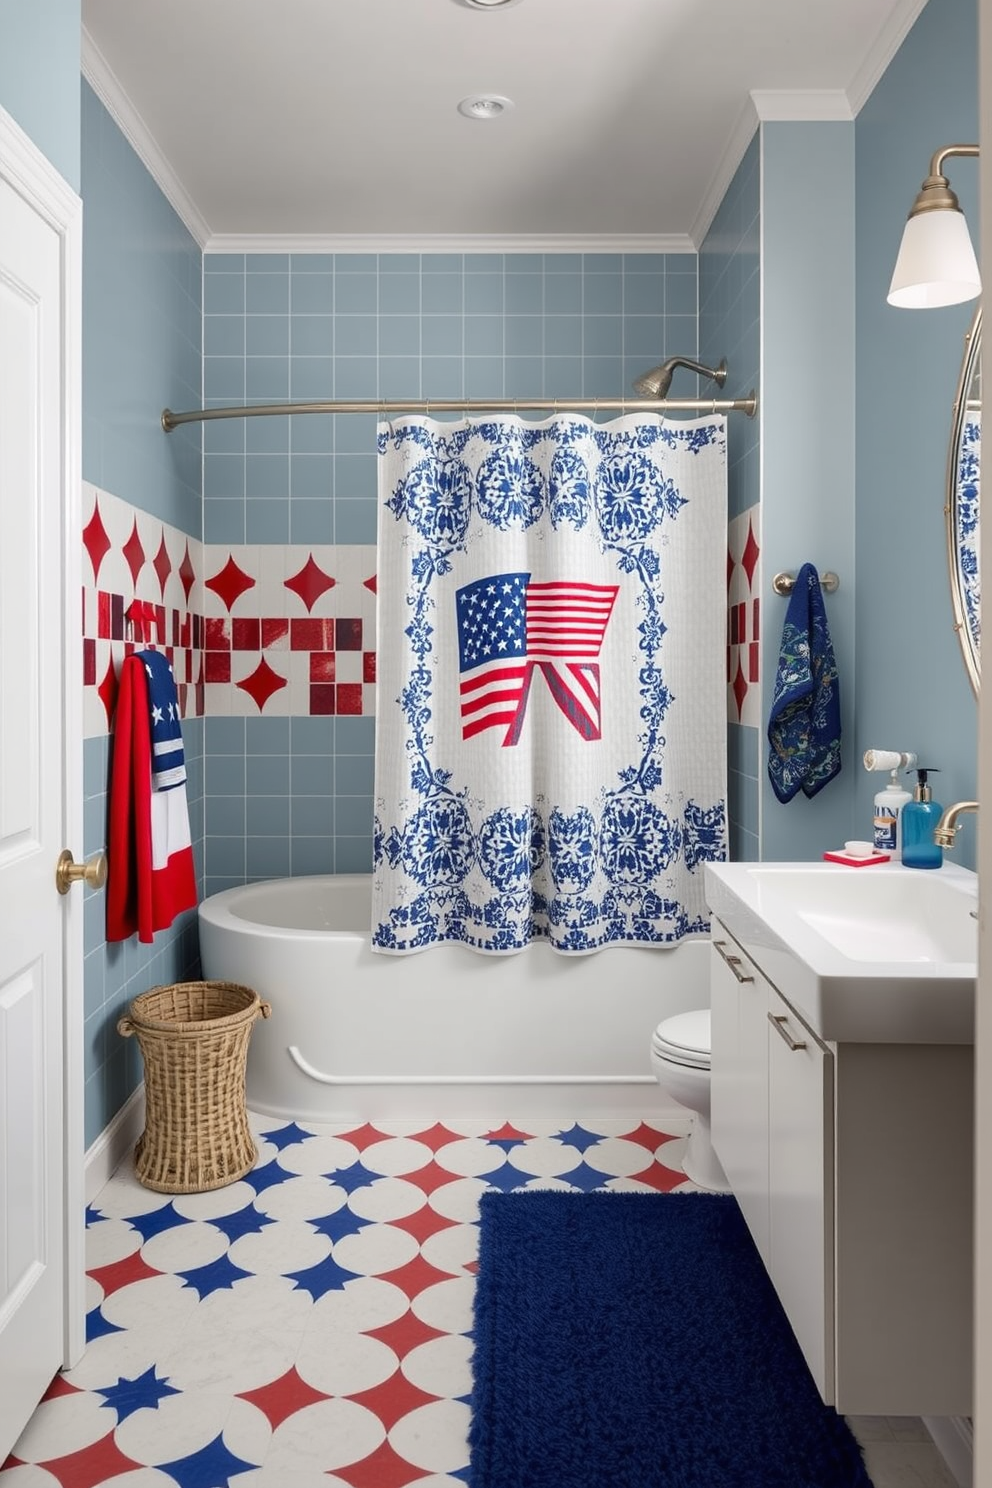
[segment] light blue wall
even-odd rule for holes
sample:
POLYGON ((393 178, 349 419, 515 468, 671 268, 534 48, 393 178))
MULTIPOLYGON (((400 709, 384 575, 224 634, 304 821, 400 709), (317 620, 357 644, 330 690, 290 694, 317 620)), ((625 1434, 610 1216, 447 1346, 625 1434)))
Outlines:
POLYGON ((83 385, 83 477, 194 536, 201 536, 200 426, 186 426, 164 439, 159 419, 163 407, 181 408, 199 405, 201 389, 201 256, 197 245, 92 89, 84 82, 82 120, 84 222, 83 385))
MULTIPOLYGON (((200 401, 201 330, 199 249, 91 89, 84 83, 82 125, 83 268, 83 478, 199 539, 202 515, 198 426, 166 438, 156 417, 163 406, 193 406, 200 401)), ((140 1080, 140 1061, 134 1040, 121 1039, 116 1021, 133 997, 157 984, 198 974, 196 917, 189 912, 147 946, 133 939, 109 946, 105 940, 105 895, 87 894, 84 916, 85 1077, 85 1142, 92 1143, 140 1080)), ((106 843, 106 794, 112 741, 105 737, 88 739, 84 747, 84 851, 88 856, 106 843)), ((202 879, 203 795, 203 721, 189 718, 184 723, 191 828, 199 875, 202 879)))
MULTIPOLYGON (((976 709, 952 625, 944 528, 945 472, 952 406, 972 305, 922 311, 896 310, 885 301, 904 221, 934 152, 946 143, 978 141, 977 21, 975 0, 930 0, 856 121, 857 257, 857 743, 859 751, 869 746, 912 750, 943 772, 933 778, 934 798, 946 803, 976 795, 976 709)), ((965 159, 947 164, 977 245, 978 162, 965 159)), ((857 770, 857 822, 862 836, 871 820, 871 799, 881 778, 857 770)), ((954 860, 974 864, 975 820, 965 817, 954 860)))
MULTIPOLYGON (((760 150, 757 132, 740 164, 701 247, 699 257, 699 358, 705 365, 716 365, 724 355, 728 363, 728 379, 723 394, 736 399, 759 388, 761 347, 760 306, 760 150)), ((759 733, 757 728, 727 723, 729 852, 734 860, 754 860, 760 856, 759 821, 759 733)), ((731 519, 754 505, 760 500, 760 418, 748 419, 735 414, 728 421, 728 509, 731 519)))
POLYGON ((6 109, 74 190, 80 190, 80 0, 0 0, 0 106, 6 109))
POLYGON ((859 750, 855 724, 855 257, 854 124, 840 123, 766 123, 761 126, 762 176, 762 556, 765 590, 762 660, 765 716, 771 701, 787 600, 770 595, 770 578, 780 570, 796 573, 805 561, 840 575, 841 589, 827 598, 828 620, 838 668, 842 714, 842 772, 810 801, 801 793, 786 805, 776 800, 766 773, 767 743, 761 739, 761 857, 774 860, 813 859, 852 836, 859 750))
MULTIPOLYGON (((697 356, 697 267, 695 255, 207 255, 204 264, 204 384, 207 403, 330 398, 519 398, 525 414, 527 396, 620 396, 637 375, 673 353, 697 356)), ((206 888, 288 873, 371 869, 373 719, 221 719, 208 720, 206 734, 206 888)), ((205 428, 204 536, 210 543, 373 543, 376 535, 375 417, 310 415, 212 423, 205 428)))

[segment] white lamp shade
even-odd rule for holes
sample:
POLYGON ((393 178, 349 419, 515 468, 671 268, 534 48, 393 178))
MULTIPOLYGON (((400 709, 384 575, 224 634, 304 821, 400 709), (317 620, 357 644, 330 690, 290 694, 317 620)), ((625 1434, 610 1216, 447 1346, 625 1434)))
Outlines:
POLYGON ((898 257, 887 297, 889 304, 904 308, 928 308, 954 304, 974 298, 981 293, 980 273, 965 218, 961 211, 952 209, 933 209, 910 217, 906 224, 898 257))

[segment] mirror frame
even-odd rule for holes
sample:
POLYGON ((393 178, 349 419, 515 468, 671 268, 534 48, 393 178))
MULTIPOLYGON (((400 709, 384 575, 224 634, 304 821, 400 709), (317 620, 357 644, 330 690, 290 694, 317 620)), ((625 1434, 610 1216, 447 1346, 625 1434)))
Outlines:
POLYGON ((965 350, 953 409, 947 473, 946 518, 949 573, 954 623, 972 690, 978 696, 980 688, 981 591, 979 561, 980 483, 980 416, 976 434, 968 432, 968 418, 974 407, 969 408, 969 396, 974 380, 978 377, 980 414, 981 365, 981 308, 980 304, 965 337, 965 350))

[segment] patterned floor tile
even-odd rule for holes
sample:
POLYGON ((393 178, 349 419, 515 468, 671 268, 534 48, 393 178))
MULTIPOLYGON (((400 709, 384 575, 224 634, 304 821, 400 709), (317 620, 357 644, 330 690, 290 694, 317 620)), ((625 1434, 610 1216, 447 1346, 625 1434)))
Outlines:
POLYGON ((688 1125, 677 1118, 661 1127, 639 1120, 422 1121, 319 1125, 251 1115, 260 1159, 246 1179, 214 1192, 170 1198, 141 1188, 127 1164, 107 1185, 87 1212, 89 1345, 78 1367, 56 1379, 0 1473, 0 1488, 224 1488, 460 1488, 467 1480, 472 1308, 477 1264, 479 1197, 488 1189, 555 1187, 571 1190, 692 1188, 678 1166, 688 1125))

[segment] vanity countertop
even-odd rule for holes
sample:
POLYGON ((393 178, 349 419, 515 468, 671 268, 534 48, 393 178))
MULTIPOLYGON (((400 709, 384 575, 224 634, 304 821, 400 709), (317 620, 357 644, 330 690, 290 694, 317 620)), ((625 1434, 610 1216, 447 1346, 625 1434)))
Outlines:
POLYGON ((894 862, 856 868, 828 862, 753 862, 705 864, 708 907, 815 1032, 829 1042, 968 1044, 974 1042, 974 1006, 977 950, 977 875, 947 861, 937 870, 916 870, 894 862))

